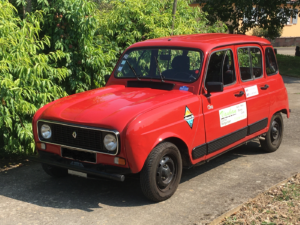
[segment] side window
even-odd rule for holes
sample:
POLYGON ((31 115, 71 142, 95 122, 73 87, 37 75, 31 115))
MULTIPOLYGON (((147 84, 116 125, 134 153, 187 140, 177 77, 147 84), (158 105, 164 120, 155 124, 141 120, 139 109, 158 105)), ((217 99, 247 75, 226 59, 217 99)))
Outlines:
POLYGON ((224 86, 229 85, 235 83, 236 79, 235 72, 233 56, 233 54, 231 50, 222 50, 224 51, 219 51, 215 52, 211 55, 208 67, 207 72, 205 83, 210 82, 223 82, 224 86))
POLYGON ((278 68, 275 57, 274 52, 272 48, 266 48, 265 53, 265 57, 266 69, 267 75, 272 75, 277 73, 278 69, 278 68))
POLYGON ((262 54, 260 49, 255 47, 245 47, 243 48, 239 48, 238 51, 238 58, 240 70, 241 79, 244 81, 252 80, 258 78, 262 77, 263 73, 262 64, 262 54))
POLYGON ((239 48, 238 51, 238 58, 240 70, 241 78, 244 81, 252 79, 251 72, 251 65, 250 60, 249 49, 247 48, 239 48))
POLYGON ((253 73, 254 79, 257 78, 261 77, 263 75, 262 64, 262 54, 260 49, 258 48, 250 48, 250 52, 252 64, 253 73))

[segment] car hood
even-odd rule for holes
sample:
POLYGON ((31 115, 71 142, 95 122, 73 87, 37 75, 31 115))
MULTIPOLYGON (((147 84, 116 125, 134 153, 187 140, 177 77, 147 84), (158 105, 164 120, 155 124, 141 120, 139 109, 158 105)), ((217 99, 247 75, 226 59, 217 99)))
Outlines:
POLYGON ((169 91, 146 88, 131 88, 120 85, 112 85, 107 87, 92 90, 68 96, 58 100, 46 107, 39 119, 43 119, 77 124, 100 127, 110 129, 116 129, 120 131, 125 127, 127 123, 138 115, 153 108, 173 102, 181 98, 194 95, 191 92, 176 90, 169 91))

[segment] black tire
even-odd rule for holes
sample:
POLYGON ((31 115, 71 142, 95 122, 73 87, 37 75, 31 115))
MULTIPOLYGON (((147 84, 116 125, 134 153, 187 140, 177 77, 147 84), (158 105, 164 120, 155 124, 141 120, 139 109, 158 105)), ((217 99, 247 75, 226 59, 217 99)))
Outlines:
POLYGON ((68 174, 68 170, 63 168, 56 167, 46 164, 42 164, 42 167, 45 172, 49 175, 53 177, 66 177, 68 174))
POLYGON ((281 113, 278 113, 274 114, 271 120, 268 132, 266 133, 265 140, 260 140, 261 145, 264 151, 267 152, 275 152, 279 147, 282 141, 284 129, 283 119, 281 113))
POLYGON ((171 197, 176 191, 181 178, 182 170, 182 161, 180 152, 177 147, 173 144, 168 142, 164 142, 155 147, 149 155, 140 174, 140 182, 142 191, 147 198, 155 202, 163 201, 171 197))

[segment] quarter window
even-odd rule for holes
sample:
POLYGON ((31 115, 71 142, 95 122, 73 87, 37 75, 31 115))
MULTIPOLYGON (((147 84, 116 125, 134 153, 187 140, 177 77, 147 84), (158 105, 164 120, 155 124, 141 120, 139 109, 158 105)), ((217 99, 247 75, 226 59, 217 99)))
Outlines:
POLYGON ((260 49, 255 47, 246 47, 244 48, 239 48, 238 51, 238 58, 240 70, 241 79, 244 81, 252 80, 258 78, 262 77, 263 73, 262 64, 262 54, 260 49))
POLYGON ((223 86, 229 85, 235 83, 236 79, 235 71, 234 66, 233 54, 231 50, 222 50, 224 51, 219 51, 215 52, 211 55, 209 64, 208 66, 205 84, 207 84, 207 82, 221 82, 225 85, 223 86))
POLYGON ((278 69, 278 68, 275 57, 274 52, 272 48, 266 48, 265 53, 266 69, 267 76, 268 75, 272 75, 277 73, 278 69))

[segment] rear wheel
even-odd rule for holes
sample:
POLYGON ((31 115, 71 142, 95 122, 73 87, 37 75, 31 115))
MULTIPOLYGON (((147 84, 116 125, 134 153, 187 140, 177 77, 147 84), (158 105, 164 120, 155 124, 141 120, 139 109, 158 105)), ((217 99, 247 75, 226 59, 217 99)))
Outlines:
POLYGON ((56 167, 46 164, 42 164, 42 167, 45 172, 49 175, 53 177, 64 177, 68 175, 68 170, 63 168, 56 167))
POLYGON ((283 123, 283 119, 280 113, 275 113, 277 114, 274 114, 271 120, 270 126, 268 131, 265 137, 265 140, 260 140, 261 145, 264 151, 268 152, 272 152, 276 151, 279 147, 282 141, 284 128, 283 123))
POLYGON ((151 200, 156 202, 163 201, 171 197, 175 192, 177 188, 181 178, 182 170, 182 161, 180 153, 178 149, 174 144, 167 142, 160 144, 152 150, 148 157, 140 174, 140 178, 141 186, 143 192, 146 197, 151 200))

